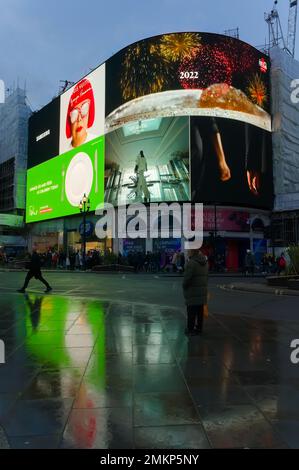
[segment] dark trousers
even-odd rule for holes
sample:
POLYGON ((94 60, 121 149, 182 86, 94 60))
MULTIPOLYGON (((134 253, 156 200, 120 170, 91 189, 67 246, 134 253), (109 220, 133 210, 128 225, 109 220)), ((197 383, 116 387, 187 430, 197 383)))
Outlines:
POLYGON ((38 271, 33 271, 31 270, 27 273, 24 284, 23 289, 26 289, 28 286, 30 280, 34 277, 39 280, 48 288, 50 288, 50 286, 46 280, 42 277, 42 274, 40 270, 38 271))
POLYGON ((204 306, 202 305, 189 305, 191 306, 187 306, 187 327, 188 331, 192 331, 196 328, 197 330, 201 332, 202 331, 203 323, 203 310, 204 306))

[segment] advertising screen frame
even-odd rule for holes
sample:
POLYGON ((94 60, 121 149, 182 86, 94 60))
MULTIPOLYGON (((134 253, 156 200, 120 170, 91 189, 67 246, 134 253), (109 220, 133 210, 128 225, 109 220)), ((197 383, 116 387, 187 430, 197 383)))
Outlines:
MULTIPOLYGON (((222 44, 228 43, 235 45, 236 49, 241 48, 251 51, 253 56, 260 57, 259 64, 261 68, 265 67, 264 73, 266 86, 267 97, 268 101, 267 106, 267 112, 269 111, 271 98, 270 93, 270 69, 271 65, 269 56, 265 54, 249 44, 239 39, 229 37, 224 35, 206 32, 188 31, 186 32, 173 32, 156 35, 136 41, 123 48, 104 62, 95 67, 92 71, 85 75, 70 88, 61 93, 55 100, 59 100, 60 105, 59 109, 60 109, 59 119, 57 125, 60 135, 62 126, 65 124, 61 122, 61 103, 71 92, 77 85, 93 76, 96 76, 103 67, 104 71, 105 77, 102 93, 104 97, 104 105, 102 102, 102 112, 104 115, 105 120, 107 120, 109 109, 109 99, 110 91, 115 77, 109 76, 109 70, 111 70, 111 64, 116 61, 118 57, 124 56, 129 50, 142 44, 154 44, 167 39, 168 43, 172 45, 172 47, 179 46, 183 49, 184 44, 182 40, 180 44, 179 41, 175 45, 175 39, 183 39, 188 46, 188 39, 197 37, 201 39, 207 40, 207 51, 209 51, 209 40, 215 40, 222 44)), ((252 205, 238 200, 235 205, 247 207, 253 207, 259 209, 271 209, 274 203, 264 206, 253 202, 252 205)), ((199 44, 194 60, 208 60, 207 56, 208 54, 201 49, 199 44)), ((222 50, 217 52, 216 56, 215 73, 219 73, 222 77, 219 67, 220 62, 224 56, 222 50)), ((157 95, 169 96, 172 94, 172 90, 164 89, 155 93, 154 99, 159 100, 163 98, 157 95)), ((235 119, 237 116, 229 116, 229 111, 223 109, 215 111, 217 117, 224 117, 223 113, 230 119, 235 119)), ((178 116, 189 116, 189 120, 193 116, 188 109, 184 110, 180 109, 181 114, 174 114, 178 116)), ((169 111, 162 110, 157 112, 161 118, 165 117, 169 117, 169 111)), ((271 133, 271 117, 268 113, 269 117, 268 125, 258 126, 265 129, 267 126, 267 131, 271 133)), ((249 114, 247 116, 248 120, 236 119, 242 122, 247 122, 253 124, 257 122, 253 122, 249 114)), ((199 201, 202 202, 208 202, 210 203, 217 202, 217 205, 227 205, 227 202, 218 201, 199 201)), ((108 136, 112 130, 107 131, 107 122, 106 122, 103 135, 108 136)), ((203 116, 210 116, 208 108, 204 110, 201 110, 203 116)), ((38 165, 32 166, 30 160, 30 153, 28 156, 28 169, 33 168, 38 165)), ((183 95, 178 89, 174 89, 179 92, 175 97, 175 99, 181 100, 179 95, 183 95)), ((39 111, 30 118, 31 119, 37 119, 39 111)), ((54 218, 64 217, 64 214, 57 214, 54 218)), ((59 154, 51 157, 51 159, 57 157, 61 154, 59 149, 59 154)), ((230 70, 228 65, 226 65, 226 71, 230 70)), ((143 99, 143 96, 138 96, 137 101, 139 98, 143 99)), ((191 179, 191 164, 190 167, 190 181, 191 179)), ((256 86, 260 83, 256 82, 255 84, 251 84, 256 86)), ((28 209, 28 205, 26 203, 26 213, 28 209)), ((138 119, 135 121, 139 122, 139 115, 137 115, 138 119)), ((115 129, 122 127, 122 125, 114 128, 115 129)), ((61 148, 60 143, 58 143, 58 148, 61 148)), ((186 56, 188 61, 192 60, 186 56)), ((196 90, 192 88, 186 90, 196 90)), ((41 111, 42 111, 47 107, 43 107, 41 111)), ((27 223, 30 223, 28 219, 27 216, 27 223)), ((136 122, 134 121, 130 120, 128 122, 136 122)), ((130 103, 130 101, 126 101, 126 103, 130 103)), ((234 204, 233 200, 230 204, 234 204)), ((223 93, 226 93, 225 88, 223 93)), ((44 161, 48 159, 45 157, 44 161)))

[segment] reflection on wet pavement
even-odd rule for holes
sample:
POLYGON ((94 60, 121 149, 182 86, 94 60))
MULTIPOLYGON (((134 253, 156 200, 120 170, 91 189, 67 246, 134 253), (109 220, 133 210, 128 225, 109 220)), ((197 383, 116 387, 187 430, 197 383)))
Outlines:
POLYGON ((6 364, 0 366, 0 447, 25 448, 236 448, 299 448, 299 414, 299 367, 291 364, 289 343, 299 332, 299 323, 277 322, 237 317, 209 315, 203 336, 188 338, 183 335, 185 324, 184 313, 181 309, 65 297, 30 294, 24 296, 2 295, 0 302, 0 338, 4 340, 6 351, 6 364))

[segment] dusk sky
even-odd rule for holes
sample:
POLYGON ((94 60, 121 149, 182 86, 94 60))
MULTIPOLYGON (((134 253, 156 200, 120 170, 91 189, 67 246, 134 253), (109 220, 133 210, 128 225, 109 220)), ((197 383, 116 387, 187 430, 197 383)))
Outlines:
MULTIPOLYGON (((39 109, 59 93, 60 80, 76 81, 120 49, 133 42, 152 35, 178 31, 203 31, 221 33, 228 29, 240 27, 240 39, 256 46, 264 44, 268 36, 268 29, 264 19, 264 12, 268 12, 273 8, 274 0, 215 0, 211 1, 201 0, 153 0, 149 2, 133 0, 87 0, 83 1, 73 0, 53 0, 49 3, 38 0, 0 0, 0 79, 4 80, 7 88, 11 89, 18 84, 23 87, 26 80, 28 100, 33 110, 39 109)), ((280 0, 278 6, 283 27, 286 34, 289 0, 280 0)), ((297 58, 299 53, 299 41, 297 40, 297 58)))

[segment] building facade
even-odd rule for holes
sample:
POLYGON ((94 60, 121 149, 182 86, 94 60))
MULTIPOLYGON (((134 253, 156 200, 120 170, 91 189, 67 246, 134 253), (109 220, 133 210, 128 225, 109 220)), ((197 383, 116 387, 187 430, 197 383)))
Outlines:
POLYGON ((0 103, 0 249, 5 250, 8 255, 14 255, 19 251, 23 251, 27 244, 26 235, 26 231, 24 223, 25 205, 26 181, 27 159, 28 131, 28 121, 31 114, 31 110, 26 101, 26 94, 24 90, 18 88, 7 96, 4 103, 0 103))
POLYGON ((284 51, 278 48, 272 48, 271 53, 272 66, 271 70, 272 92, 273 138, 274 187, 275 191, 274 210, 272 215, 271 232, 272 245, 278 254, 289 246, 299 243, 299 63, 284 51))

